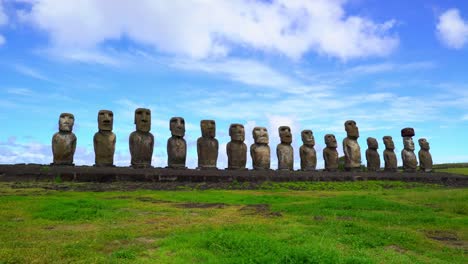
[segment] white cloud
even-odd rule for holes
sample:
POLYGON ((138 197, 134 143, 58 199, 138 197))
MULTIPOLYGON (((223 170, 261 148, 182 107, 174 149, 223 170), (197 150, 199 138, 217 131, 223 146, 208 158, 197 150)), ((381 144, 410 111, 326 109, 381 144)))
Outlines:
POLYGON ((50 79, 41 73, 37 70, 25 65, 17 64, 18 65, 14 65, 14 69, 18 72, 26 76, 37 79, 46 81, 50 81, 50 79))
MULTIPOLYGON (((6 25, 8 22, 8 18, 4 10, 3 3, 3 2, 4 1, 0 0, 0 26, 6 25)), ((6 41, 5 37, 4 36, 0 34, 0 46, 3 45, 6 41)))
POLYGON ((449 48, 459 49, 465 46, 468 42, 468 22, 464 21, 460 14, 458 9, 452 8, 443 13, 439 17, 439 21, 437 25, 437 33, 442 42, 449 48))
POLYGON ((293 59, 298 59, 310 51, 344 60, 370 56, 384 56, 392 52, 399 44, 399 38, 390 32, 394 27, 394 20, 379 23, 363 17, 346 15, 345 8, 346 0, 278 0, 269 2, 246 0, 220 1, 212 0, 185 0, 163 1, 142 0, 136 5, 134 1, 124 0, 92 0, 82 1, 39 0, 30 2, 31 8, 18 11, 20 18, 35 25, 49 34, 54 49, 66 55, 68 50, 94 50, 98 47, 105 45, 110 41, 128 38, 140 44, 151 46, 159 51, 196 58, 219 57, 225 56, 238 47, 282 54, 293 59))

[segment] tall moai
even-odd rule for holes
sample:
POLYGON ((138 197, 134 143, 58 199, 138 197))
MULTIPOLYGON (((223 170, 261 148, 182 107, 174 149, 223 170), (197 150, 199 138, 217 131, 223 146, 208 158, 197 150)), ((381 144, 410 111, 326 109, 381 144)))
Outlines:
POLYGON ((301 138, 303 142, 303 144, 300 148, 299 153, 300 151, 301 166, 301 170, 304 171, 315 171, 316 169, 317 159, 316 150, 314 149, 315 143, 315 139, 312 130, 303 130, 301 133, 301 138))
POLYGON ((426 172, 430 172, 432 171, 433 163, 432 156, 430 152, 430 147, 429 142, 424 138, 422 138, 418 140, 420 146, 420 150, 418 153, 420 165, 420 170, 426 172))
POLYGON ((289 126, 280 126, 278 129, 279 134, 280 138, 280 144, 277 145, 276 154, 277 152, 278 166, 278 170, 293 170, 294 164, 294 153, 292 145, 291 147, 292 141, 292 135, 291 130, 289 126))
POLYGON ((177 169, 186 169, 186 165, 187 145, 185 138, 184 140, 185 132, 185 122, 184 118, 180 117, 172 117, 169 122, 169 126, 171 133, 171 137, 168 139, 167 144, 168 164, 168 168, 177 169))
POLYGON ((151 127, 151 110, 144 108, 139 108, 135 110, 134 122, 136 126, 136 130, 130 134, 129 141, 129 145, 131 157, 131 166, 134 168, 147 168, 151 167, 152 157, 154 145, 154 136, 150 133, 151 127))
POLYGON ((405 128, 401 130, 401 135, 403 139, 404 148, 401 153, 402 157, 403 164, 403 168, 405 172, 415 172, 418 164, 416 156, 414 152, 415 148, 414 143, 412 138, 415 134, 414 129, 412 128, 405 128))
POLYGON ((254 140, 254 144, 252 144, 250 148, 250 152, 252 160, 253 170, 269 170, 271 165, 270 158, 270 152, 268 130, 264 127, 255 127, 252 132, 254 140))
POLYGON ((52 139, 52 143, 53 161, 52 165, 66 165, 73 166, 74 153, 76 149, 77 139, 74 133, 72 132, 75 119, 73 114, 69 113, 61 113, 59 119, 58 126, 59 124, 59 131, 53 135, 52 139))
POLYGON ((383 140, 385 147, 385 149, 383 153, 385 165, 384 170, 390 172, 397 172, 398 169, 397 164, 397 160, 396 155, 394 151, 395 150, 395 146, 393 140, 391 136, 385 136, 384 135, 383 140))
POLYGON ((345 157, 345 171, 359 171, 361 168, 361 156, 360 147, 357 141, 359 137, 359 131, 355 121, 351 120, 347 120, 344 124, 347 136, 343 141, 343 149, 345 157))
POLYGON ((95 156, 95 166, 114 166, 114 155, 115 151, 116 135, 112 132, 113 128, 113 112, 109 110, 100 110, 98 113, 98 132, 94 136, 93 140, 95 156))
POLYGON ((231 124, 229 129, 229 133, 231 140, 226 146, 226 151, 228 159, 228 168, 226 169, 233 170, 246 170, 247 154, 247 145, 244 143, 245 139, 245 127, 241 124, 231 124))
POLYGON ((368 149, 366 150, 367 170, 370 171, 379 171, 380 169, 380 156, 377 150, 378 148, 378 143, 376 139, 368 136, 367 141, 368 149))
POLYGON ((325 164, 325 171, 334 172, 338 170, 339 162, 339 157, 337 149, 337 142, 335 136, 332 134, 326 134, 324 137, 326 148, 323 149, 323 156, 325 164))
POLYGON ((217 139, 215 138, 216 134, 216 125, 214 120, 202 120, 200 124, 201 128, 202 136, 197 141, 198 165, 198 169, 217 169, 217 163, 219 144, 217 139))

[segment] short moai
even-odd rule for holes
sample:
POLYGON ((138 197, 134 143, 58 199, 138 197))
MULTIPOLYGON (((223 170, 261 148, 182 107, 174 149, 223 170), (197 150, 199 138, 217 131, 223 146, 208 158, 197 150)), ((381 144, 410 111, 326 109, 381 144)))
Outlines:
POLYGON ((112 132, 113 128, 113 112, 109 110, 100 110, 98 113, 98 127, 99 131, 95 134, 93 140, 95 155, 95 166, 103 167, 110 166, 114 166, 114 155, 115 151, 116 135, 112 132))
POLYGON ((184 118, 180 117, 172 117, 169 122, 169 126, 171 133, 171 137, 168 139, 167 144, 168 164, 168 168, 175 169, 186 169, 186 164, 187 146, 185 138, 184 140, 185 132, 185 122, 184 118))
POLYGON ((388 172, 397 172, 398 169, 397 164, 397 160, 396 155, 394 151, 395 148, 393 140, 391 136, 385 136, 384 135, 383 140, 385 147, 385 149, 383 153, 385 165, 384 170, 388 172))
POLYGON ((316 169, 317 160, 316 151, 314 148, 315 144, 315 139, 312 130, 304 130, 301 132, 301 136, 303 143, 303 144, 300 148, 299 153, 300 151, 301 166, 301 170, 304 171, 315 171, 316 169))
POLYGON ((154 136, 150 133, 151 127, 151 110, 144 108, 139 108, 135 110, 134 123, 136 126, 136 130, 130 134, 129 141, 129 145, 131 157, 131 166, 134 168, 151 168, 152 157, 154 146, 154 136))
POLYGON ((293 147, 291 146, 292 142, 292 135, 291 130, 289 126, 280 126, 278 130, 280 138, 280 144, 277 145, 276 153, 277 153, 278 166, 278 170, 293 170, 294 164, 294 156, 293 147))
POLYGON ((252 132, 254 140, 254 144, 252 144, 250 148, 250 152, 252 160, 253 170, 269 170, 271 165, 270 158, 270 152, 268 130, 264 127, 255 127, 252 132))
POLYGON ((370 171, 379 171, 380 169, 380 156, 377 150, 378 148, 378 143, 376 139, 368 136, 367 141, 368 149, 366 150, 367 170, 370 171))
POLYGON ((325 164, 325 171, 334 172, 338 171, 339 160, 339 156, 337 150, 337 142, 335 136, 332 134, 326 134, 324 137, 326 148, 323 149, 323 156, 325 164))
POLYGON ((74 115, 70 113, 61 113, 59 119, 59 131, 53 135, 52 142, 53 161, 52 165, 64 165, 73 166, 74 153, 76 149, 77 139, 74 133, 72 132, 74 123, 74 115))
POLYGON ((415 134, 413 128, 405 128, 401 130, 401 135, 403 138, 404 148, 401 153, 402 157, 403 164, 403 168, 405 172, 415 172, 417 169, 418 162, 416 156, 414 152, 415 148, 414 143, 412 138, 415 134))
POLYGON ((420 170, 424 172, 430 172, 432 171, 433 163, 432 157, 430 151, 429 152, 430 148, 429 142, 424 138, 422 138, 418 140, 421 149, 418 153, 420 165, 420 170))
POLYGON ((213 170, 217 169, 217 162, 219 146, 218 140, 215 138, 216 134, 216 125, 214 120, 202 120, 200 124, 201 127, 202 137, 198 138, 197 142, 198 164, 197 169, 213 169, 213 170))
POLYGON ((359 137, 359 131, 355 121, 349 120, 344 123, 345 129, 347 133, 347 137, 343 141, 343 150, 345 157, 345 171, 361 171, 361 156, 360 147, 357 141, 359 137))
POLYGON ((228 160, 228 170, 246 170, 247 154, 247 146, 244 142, 245 138, 245 130, 243 124, 231 124, 229 130, 229 134, 232 140, 226 145, 226 149, 228 160))

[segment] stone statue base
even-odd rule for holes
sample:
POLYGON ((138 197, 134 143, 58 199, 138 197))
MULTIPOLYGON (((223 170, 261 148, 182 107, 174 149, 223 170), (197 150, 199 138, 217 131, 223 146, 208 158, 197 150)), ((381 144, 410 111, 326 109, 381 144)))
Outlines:
POLYGON ((184 170, 189 169, 184 165, 173 165, 169 166, 165 167, 165 168, 179 170, 184 170))
POLYGON ((95 164, 92 166, 97 167, 117 167, 113 164, 112 163, 108 164, 95 164))
POLYGON ((245 168, 236 168, 230 167, 232 168, 225 168, 225 170, 229 170, 236 171, 236 170, 239 171, 246 171, 249 169, 245 168))
POLYGON ((361 167, 355 167, 351 168, 345 168, 345 171, 350 172, 359 172, 363 171, 361 169, 361 167))
POLYGON ((154 167, 149 164, 133 164, 129 167, 136 169, 141 169, 152 168, 154 167))
POLYGON ((218 170, 218 168, 216 167, 204 166, 202 166, 200 167, 195 168, 198 170, 218 170))
POLYGON ((54 163, 50 163, 51 166, 75 166, 75 165, 74 163, 60 162, 56 162, 54 163))

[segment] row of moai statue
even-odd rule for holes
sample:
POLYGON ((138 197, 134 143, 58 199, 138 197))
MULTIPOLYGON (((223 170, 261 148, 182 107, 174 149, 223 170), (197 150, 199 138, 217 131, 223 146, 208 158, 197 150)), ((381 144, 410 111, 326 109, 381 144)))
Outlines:
MULTIPOLYGON (((135 112, 134 122, 137 130, 130 134, 129 143, 131 158, 131 167, 136 168, 150 168, 154 145, 154 136, 150 133, 151 125, 151 110, 139 107, 135 112)), ((101 110, 98 114, 98 126, 99 130, 94 136, 95 166, 113 166, 116 139, 116 135, 112 132, 113 126, 113 112, 108 110, 101 110)), ((69 113, 61 113, 59 120, 59 131, 52 138, 53 165, 73 165, 73 160, 77 139, 73 132, 74 116, 69 113)), ((197 141, 198 169, 217 169, 217 164, 219 144, 216 138, 216 125, 214 120, 201 120, 201 127, 202 136, 197 141)), ((184 138, 185 134, 185 120, 180 117, 173 117, 170 121, 171 138, 167 141, 168 168, 179 169, 186 169, 187 144, 184 138)), ((229 129, 231 140, 227 145, 228 169, 233 170, 246 170, 247 154, 247 147, 245 143, 245 132, 243 124, 232 124, 229 129)), ((347 136, 343 141, 343 148, 345 160, 344 167, 346 171, 361 171, 361 151, 358 143, 359 131, 355 121, 349 120, 344 123, 347 136)), ((255 142, 250 147, 250 152, 253 170, 270 170, 270 151, 268 130, 264 127, 255 127, 252 133, 255 142)), ((280 126, 279 130, 280 142, 276 150, 278 161, 278 170, 293 170, 294 158, 291 129, 287 126, 280 126)), ((315 149, 315 139, 312 130, 302 130, 301 135, 303 144, 300 148, 301 171, 316 171, 317 157, 315 149)), ((403 138, 404 148, 402 152, 403 167, 405 172, 415 172, 418 164, 414 151, 414 143, 412 138, 415 134, 413 128, 405 128, 400 132, 403 138)), ((325 171, 337 171, 339 166, 339 156, 337 150, 337 142, 334 134, 326 134, 324 138, 326 146, 323 150, 323 156, 325 164, 325 171)), ((367 140, 368 149, 366 151, 367 171, 380 171, 380 156, 378 152, 378 141, 370 136, 367 140)), ((395 147, 391 136, 384 136, 383 140, 385 147, 383 154, 385 163, 384 171, 397 172, 397 159, 394 151, 395 147)), ((429 144, 426 139, 422 138, 418 140, 421 148, 419 152, 420 169, 425 172, 430 172, 432 168, 432 159, 429 149, 429 144)))

